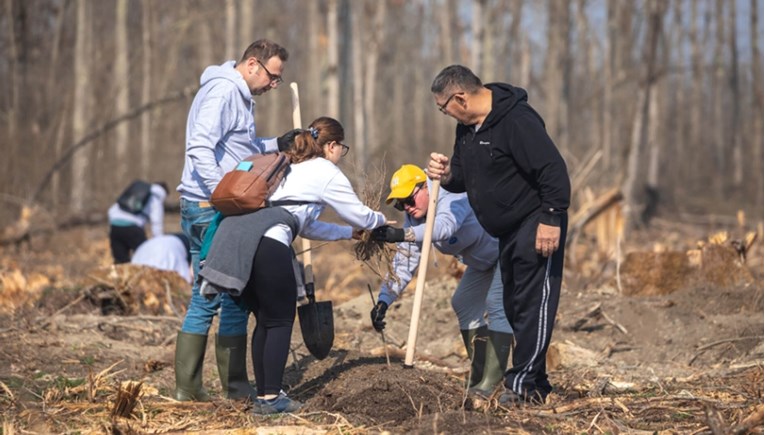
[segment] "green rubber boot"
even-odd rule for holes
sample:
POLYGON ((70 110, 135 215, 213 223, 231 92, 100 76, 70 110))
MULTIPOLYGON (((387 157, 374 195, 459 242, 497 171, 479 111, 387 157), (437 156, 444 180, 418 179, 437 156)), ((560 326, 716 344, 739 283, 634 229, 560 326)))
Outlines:
POLYGON ((220 377, 223 393, 226 398, 239 400, 248 399, 254 402, 257 397, 257 393, 248 381, 246 366, 247 342, 247 336, 224 336, 216 335, 216 358, 218 370, 220 377))
POLYGON ((204 389, 202 385, 202 371, 207 339, 207 335, 202 335, 179 332, 176 343, 175 364, 176 386, 175 395, 176 400, 183 401, 209 401, 210 397, 204 389))
POLYGON ((481 327, 474 329, 460 331, 467 351, 468 356, 471 361, 471 368, 468 383, 468 387, 472 387, 480 382, 483 376, 486 354, 488 329, 486 325, 481 327))
POLYGON ((513 334, 489 330, 488 335, 486 351, 486 356, 482 379, 475 385, 471 388, 471 392, 477 393, 487 397, 492 394, 497 384, 503 379, 512 345, 513 339, 513 334))

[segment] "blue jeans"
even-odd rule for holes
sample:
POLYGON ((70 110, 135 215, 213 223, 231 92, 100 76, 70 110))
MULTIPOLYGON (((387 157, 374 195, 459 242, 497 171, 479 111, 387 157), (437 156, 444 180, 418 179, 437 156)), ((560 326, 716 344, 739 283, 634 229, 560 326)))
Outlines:
POLYGON ((182 332, 201 335, 207 335, 214 316, 220 311, 218 334, 222 336, 239 336, 246 335, 249 316, 249 312, 238 305, 227 294, 221 294, 208 301, 198 293, 200 284, 197 280, 199 269, 199 255, 205 232, 216 213, 215 209, 211 207, 200 207, 198 202, 190 201, 181 198, 181 225, 183 233, 189 238, 194 276, 191 299, 181 328, 182 332))

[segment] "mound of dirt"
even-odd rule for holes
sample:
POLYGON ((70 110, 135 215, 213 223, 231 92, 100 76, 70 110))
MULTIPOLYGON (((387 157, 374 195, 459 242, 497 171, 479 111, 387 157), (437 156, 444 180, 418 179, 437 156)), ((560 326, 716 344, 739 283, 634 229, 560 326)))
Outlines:
POLYGON ((328 416, 320 421, 330 423, 330 416, 341 415, 351 425, 372 431, 384 429, 396 433, 439 433, 445 429, 448 433, 492 433, 499 427, 509 425, 501 413, 484 409, 474 409, 472 400, 468 400, 464 386, 464 378, 433 369, 431 364, 420 362, 413 367, 404 367, 402 359, 392 358, 389 366, 384 357, 370 357, 361 353, 341 349, 332 352, 327 359, 320 361, 307 357, 299 362, 300 368, 292 366, 287 370, 285 380, 296 385, 289 394, 306 403, 300 414, 319 414, 328 416))
POLYGON ((354 424, 370 426, 396 426, 414 417, 461 409, 463 392, 458 381, 442 373, 428 372, 413 368, 406 368, 398 362, 387 367, 379 358, 375 360, 358 359, 330 369, 326 376, 326 384, 307 405, 307 410, 325 410, 331 412, 341 412, 354 424))

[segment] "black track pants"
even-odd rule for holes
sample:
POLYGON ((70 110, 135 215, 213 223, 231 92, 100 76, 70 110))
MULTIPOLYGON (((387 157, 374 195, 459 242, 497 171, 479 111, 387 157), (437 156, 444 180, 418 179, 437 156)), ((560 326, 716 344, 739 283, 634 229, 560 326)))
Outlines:
POLYGON ((516 230, 499 237, 500 261, 504 291, 503 300, 506 314, 515 334, 516 346, 512 355, 512 367, 506 372, 505 386, 520 395, 532 396, 536 394, 544 398, 552 389, 547 377, 546 368, 546 354, 550 342, 559 300, 562 276, 567 222, 567 217, 562 215, 560 248, 550 257, 546 258, 536 253, 535 246, 537 229, 539 221, 539 213, 534 213, 525 219, 516 230))

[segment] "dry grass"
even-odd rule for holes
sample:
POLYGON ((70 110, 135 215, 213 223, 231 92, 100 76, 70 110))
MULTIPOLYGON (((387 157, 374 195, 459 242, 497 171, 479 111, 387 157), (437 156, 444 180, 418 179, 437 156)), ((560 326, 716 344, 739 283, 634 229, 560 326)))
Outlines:
MULTIPOLYGON (((395 245, 383 242, 372 240, 370 231, 363 231, 360 240, 353 244, 353 249, 356 259, 363 262, 371 271, 381 279, 385 279, 386 276, 396 276, 392 267, 392 261, 396 251, 395 245)), ((387 179, 386 170, 384 165, 376 166, 363 171, 359 183, 358 193, 362 202, 373 210, 379 210, 387 189, 387 179)))
MULTIPOLYGON (((417 416, 386 428, 394 431, 426 426, 440 418, 438 433, 490 432, 515 433, 652 433, 668 434, 737 433, 762 433, 763 415, 762 394, 763 370, 760 364, 748 368, 709 370, 684 378, 659 378, 621 383, 594 370, 559 372, 555 375, 561 386, 542 406, 503 407, 497 403, 496 396, 482 404, 462 406, 443 402, 433 410, 423 413, 421 406, 415 406, 417 416), (449 413, 460 412, 462 421, 448 421, 449 413)), ((3 433, 158 433, 189 432, 212 433, 294 433, 358 434, 377 433, 388 425, 371 426, 359 422, 354 410, 363 413, 365 409, 349 409, 350 414, 310 410, 293 415, 257 417, 250 413, 249 404, 223 400, 206 403, 176 402, 158 394, 156 389, 136 381, 115 382, 116 364, 89 379, 88 384, 76 392, 62 385, 42 403, 20 401, 10 394, 3 415, 3 433)), ((420 382, 402 385, 425 396, 450 396, 449 400, 460 402, 461 393, 445 385, 436 392, 423 390, 420 382)), ((380 416, 371 408, 369 418, 380 416)), ((351 381, 363 385, 365 380, 357 378, 351 381)), ((341 381, 334 379, 329 384, 341 381)))

